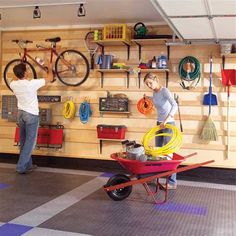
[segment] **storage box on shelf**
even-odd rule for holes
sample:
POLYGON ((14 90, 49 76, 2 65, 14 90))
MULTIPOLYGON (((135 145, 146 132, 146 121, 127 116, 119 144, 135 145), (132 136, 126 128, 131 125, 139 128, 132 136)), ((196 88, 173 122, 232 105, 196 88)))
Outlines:
POLYGON ((114 97, 100 97, 99 100, 99 111, 102 116, 104 112, 105 113, 114 113, 125 114, 129 115, 129 102, 128 98, 114 97))
POLYGON ((103 31, 103 39, 97 40, 94 41, 102 48, 102 54, 105 54, 104 50, 104 46, 110 46, 125 45, 127 48, 127 59, 129 60, 130 51, 131 39, 131 31, 126 24, 107 24, 109 25, 105 25, 103 31))
POLYGON ((104 26, 103 35, 103 40, 111 40, 126 41, 130 41, 131 37, 131 32, 127 25, 125 24, 109 24, 104 26))
MULTIPOLYGON (((49 125, 45 127, 39 127, 38 132, 37 140, 36 145, 37 147, 54 148, 62 148, 63 138, 63 132, 64 126, 60 125, 49 125)), ((16 145, 20 145, 20 132, 19 127, 16 127, 14 140, 16 144, 16 145)))
POLYGON ((101 124, 97 125, 97 136, 99 140, 100 146, 100 155, 102 152, 103 141, 116 141, 120 142, 125 139, 125 134, 127 130, 127 127, 123 125, 106 125, 101 124))
POLYGON ((122 125, 109 125, 99 124, 101 125, 97 125, 97 132, 98 138, 113 139, 124 139, 125 137, 125 133, 127 129, 126 126, 122 125))

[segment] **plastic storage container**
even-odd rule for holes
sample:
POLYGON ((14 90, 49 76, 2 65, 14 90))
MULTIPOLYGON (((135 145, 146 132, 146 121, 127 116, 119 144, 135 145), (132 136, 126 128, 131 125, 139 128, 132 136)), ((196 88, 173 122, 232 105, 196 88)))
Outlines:
POLYGON ((99 124, 101 125, 97 125, 97 135, 99 139, 125 139, 125 134, 127 129, 126 126, 120 125, 107 125, 99 124))
POLYGON ((103 40, 114 40, 121 41, 123 40, 130 41, 131 37, 131 32, 127 25, 125 24, 109 24, 104 26, 103 35, 103 40))
POLYGON ((162 52, 161 56, 158 57, 158 59, 157 63, 158 69, 167 69, 167 58, 162 52))

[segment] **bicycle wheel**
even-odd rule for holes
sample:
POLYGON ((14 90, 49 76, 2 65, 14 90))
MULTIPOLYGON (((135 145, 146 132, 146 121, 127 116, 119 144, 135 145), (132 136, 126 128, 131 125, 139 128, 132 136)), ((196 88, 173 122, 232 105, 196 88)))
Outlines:
MULTIPOLYGON (((6 65, 6 66, 4 70, 4 75, 3 73, 5 83, 10 90, 13 90, 10 88, 10 84, 14 77, 14 73, 13 70, 14 66, 20 63, 22 63, 22 60, 20 59, 15 59, 11 61, 6 65)), ((37 79, 37 75, 35 70, 33 66, 27 61, 25 61, 25 62, 27 66, 28 77, 30 78, 37 79)))
POLYGON ((84 55, 80 52, 75 50, 65 50, 60 54, 56 60, 55 65, 55 71, 57 76, 62 83, 68 86, 76 86, 80 85, 86 81, 88 77, 89 73, 89 65, 88 61, 84 55))

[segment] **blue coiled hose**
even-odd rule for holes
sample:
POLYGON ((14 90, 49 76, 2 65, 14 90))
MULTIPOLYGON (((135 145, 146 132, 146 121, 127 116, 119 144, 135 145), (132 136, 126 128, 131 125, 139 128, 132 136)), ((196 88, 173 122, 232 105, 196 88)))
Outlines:
POLYGON ((91 107, 90 108, 90 103, 86 101, 82 103, 81 104, 79 110, 79 116, 82 123, 84 124, 88 122, 89 118, 92 114, 91 107))

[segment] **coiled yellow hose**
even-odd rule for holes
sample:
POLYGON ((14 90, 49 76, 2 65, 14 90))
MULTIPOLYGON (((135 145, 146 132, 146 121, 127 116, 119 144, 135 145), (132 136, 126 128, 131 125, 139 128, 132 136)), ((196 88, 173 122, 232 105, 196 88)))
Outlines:
POLYGON ((166 124, 165 127, 172 130, 172 133, 164 133, 156 134, 160 129, 160 125, 156 126, 148 131, 144 136, 142 141, 146 154, 149 155, 157 157, 158 156, 165 156, 175 152, 179 150, 181 146, 183 141, 183 137, 182 134, 177 127, 169 124, 166 124), (169 142, 165 145, 162 147, 155 147, 149 146, 149 143, 151 139, 155 138, 155 136, 170 136, 171 138, 169 142))
POLYGON ((76 110, 75 105, 72 101, 66 101, 64 104, 63 111, 63 115, 65 119, 69 119, 74 118, 76 110))

